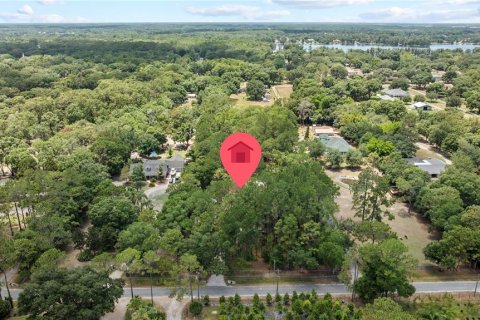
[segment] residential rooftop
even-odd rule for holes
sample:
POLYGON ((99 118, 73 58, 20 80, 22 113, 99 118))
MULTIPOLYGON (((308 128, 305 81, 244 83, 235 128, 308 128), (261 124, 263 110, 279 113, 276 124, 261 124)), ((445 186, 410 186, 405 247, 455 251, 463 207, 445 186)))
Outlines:
POLYGON ((413 157, 415 158, 410 158, 406 159, 408 163, 412 164, 431 175, 432 177, 436 177, 446 170, 446 164, 442 161, 438 159, 433 158, 421 159, 423 158, 413 157))
POLYGON ((327 149, 336 150, 340 151, 341 153, 345 153, 354 148, 348 144, 342 137, 335 135, 319 134, 321 135, 317 135, 317 138, 325 145, 327 149))
POLYGON ((385 90, 384 92, 385 94, 391 97, 404 97, 408 96, 408 93, 402 89, 396 88, 397 89, 393 89, 385 90))

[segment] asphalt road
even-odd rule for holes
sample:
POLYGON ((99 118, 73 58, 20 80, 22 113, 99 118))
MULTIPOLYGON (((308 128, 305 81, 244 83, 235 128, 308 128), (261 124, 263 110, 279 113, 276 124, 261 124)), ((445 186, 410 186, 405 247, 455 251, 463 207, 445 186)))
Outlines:
MULTIPOLYGON (((256 286, 240 286, 218 287, 207 287, 201 288, 200 292, 201 296, 207 294, 211 297, 217 297, 222 295, 229 296, 233 295, 237 293, 242 296, 251 296, 256 293, 260 295, 265 295, 268 293, 274 294, 276 291, 276 285, 258 285, 256 286)), ((476 281, 450 281, 448 282, 415 282, 414 285, 417 293, 471 292, 475 290, 476 281)), ((308 292, 314 289, 320 294, 330 293, 333 295, 339 295, 352 293, 342 284, 299 284, 285 285, 283 284, 279 286, 279 293, 283 294, 295 291, 299 293, 304 292, 308 292)), ((167 297, 171 293, 171 289, 163 287, 153 287, 153 295, 156 297, 167 297)), ((150 287, 133 288, 134 295, 145 297, 150 297, 150 287)), ((17 299, 22 289, 10 289, 14 299, 17 299)), ((123 297, 130 297, 130 287, 125 287, 123 297)), ((6 296, 6 289, 2 286, 2 295, 6 296)))

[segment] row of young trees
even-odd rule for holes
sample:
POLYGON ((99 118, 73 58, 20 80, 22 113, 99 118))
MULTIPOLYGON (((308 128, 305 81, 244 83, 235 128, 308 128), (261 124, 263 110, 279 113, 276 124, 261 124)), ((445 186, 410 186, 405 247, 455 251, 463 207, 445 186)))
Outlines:
MULTIPOLYGON (((265 298, 260 298, 256 293, 250 303, 243 302, 239 295, 232 297, 220 297, 218 309, 218 319, 274 319, 278 318, 294 320, 303 319, 344 319, 381 320, 385 319, 402 320, 448 318, 453 318, 467 313, 460 309, 454 299, 450 295, 437 298, 421 299, 413 303, 408 304, 404 311, 404 307, 390 298, 379 298, 372 302, 361 307, 335 299, 329 293, 320 298, 315 291, 299 294, 294 290, 292 295, 286 294, 282 296, 278 294, 274 296, 267 294, 265 298)), ((468 313, 474 315, 474 307, 472 311, 468 313)), ((208 299, 204 305, 209 305, 208 299)), ((198 312, 197 316, 203 314, 198 312)))

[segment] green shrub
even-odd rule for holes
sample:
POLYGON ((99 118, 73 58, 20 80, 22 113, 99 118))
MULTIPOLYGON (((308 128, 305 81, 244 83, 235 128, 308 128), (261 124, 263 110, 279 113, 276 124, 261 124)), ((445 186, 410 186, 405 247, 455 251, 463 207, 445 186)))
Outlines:
POLYGON ((154 307, 151 303, 144 300, 137 296, 130 301, 127 307, 127 311, 125 315, 125 320, 140 320, 138 319, 147 320, 145 319, 152 320, 165 320, 166 318, 165 313, 161 312, 154 307))
POLYGON ((272 305, 272 297, 270 293, 267 293, 266 300, 267 305, 270 306, 272 305))
POLYGON ((0 320, 7 319, 10 314, 11 310, 12 310, 10 302, 7 297, 5 300, 1 300, 0 298, 0 320))
POLYGON ((203 298, 203 303, 205 306, 209 306, 210 304, 209 296, 207 295, 206 294, 203 298))
POLYGON ((78 261, 83 262, 90 261, 94 256, 93 252, 91 250, 87 249, 82 251, 81 251, 79 255, 78 256, 78 261))
POLYGON ((195 301, 191 303, 189 307, 189 311, 192 315, 197 316, 198 316, 202 313, 203 307, 201 303, 196 301, 195 301))
POLYGON ((425 96, 423 95, 415 95, 414 98, 414 102, 425 102, 426 100, 425 96))

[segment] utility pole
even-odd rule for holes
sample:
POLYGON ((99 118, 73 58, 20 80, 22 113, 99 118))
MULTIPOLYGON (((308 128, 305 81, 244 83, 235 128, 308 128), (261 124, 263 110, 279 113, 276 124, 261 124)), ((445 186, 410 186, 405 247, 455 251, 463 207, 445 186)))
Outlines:
POLYGON ((474 298, 476 295, 479 282, 479 280, 477 280, 476 283, 474 294, 474 298))
POLYGON ((199 276, 200 272, 199 269, 196 269, 195 273, 197 284, 197 298, 199 302, 200 300, 200 293, 199 286, 200 288, 199 280, 199 276))
POLYGON ((130 285, 131 295, 132 300, 134 298, 133 291, 133 287, 132 283, 131 276, 129 273, 129 269, 128 264, 126 270, 128 277, 130 285))
POLYGON ((151 300, 152 306, 154 305, 153 296, 153 283, 151 271, 149 272, 150 282, 150 286, 151 296, 151 300))
POLYGON ((352 297, 352 302, 354 301, 355 295, 355 287, 357 275, 357 264, 355 260, 354 265, 354 269, 353 280, 352 297))
POLYGON ((274 258, 273 262, 274 260, 274 272, 276 275, 276 293, 278 296, 279 292, 279 270, 276 269, 276 262, 274 258))

